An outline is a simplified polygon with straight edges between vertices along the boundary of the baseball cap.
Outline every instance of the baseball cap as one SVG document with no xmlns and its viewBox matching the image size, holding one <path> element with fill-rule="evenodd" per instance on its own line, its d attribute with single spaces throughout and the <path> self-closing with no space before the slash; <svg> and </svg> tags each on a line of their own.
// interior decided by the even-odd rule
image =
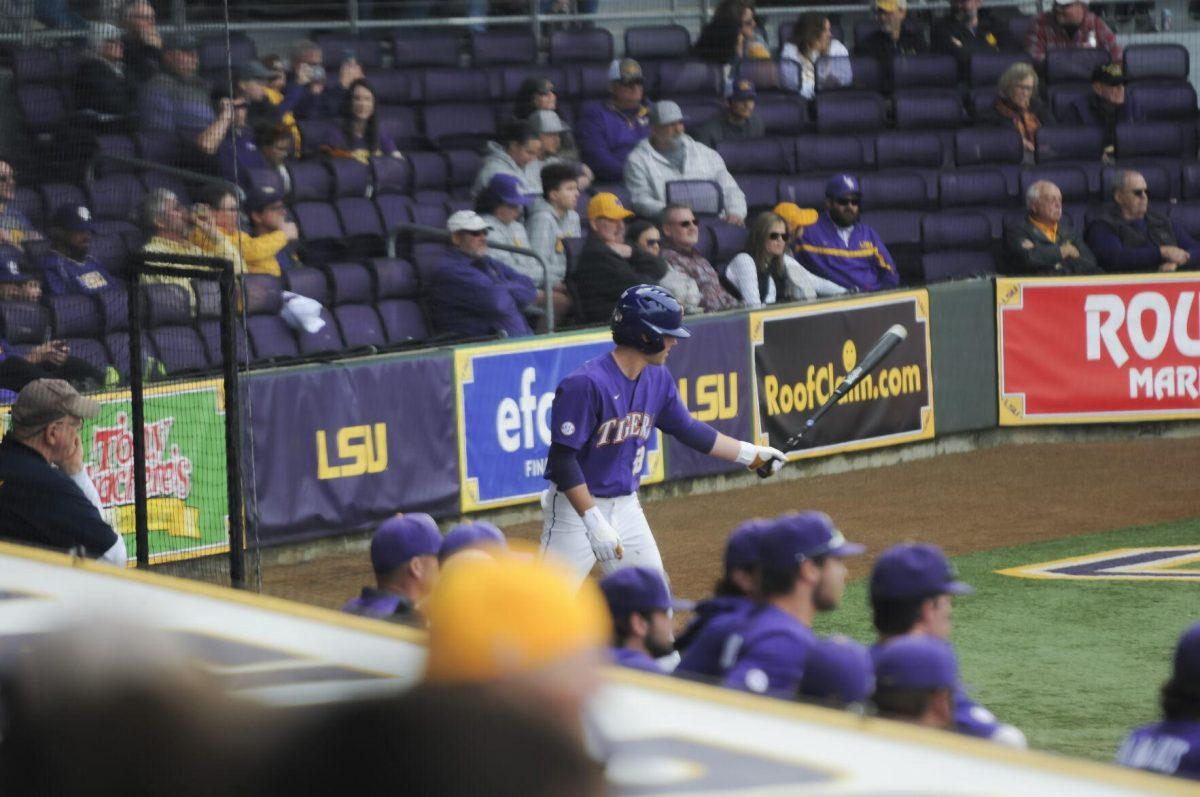
<svg viewBox="0 0 1200 797">
<path fill-rule="evenodd" d="M 271 185 L 262 185 L 251 191 L 246 199 L 245 206 L 248 211 L 259 211 L 272 204 L 283 200 L 283 192 L 275 186 Z"/>
<path fill-rule="evenodd" d="M 757 95 L 754 83 L 747 79 L 739 79 L 734 81 L 728 99 L 731 101 L 737 101 L 755 99 Z"/>
<path fill-rule="evenodd" d="M 882 11 L 888 13 L 898 10 L 904 10 L 908 7 L 906 0 L 875 0 L 874 6 L 877 11 Z"/>
<path fill-rule="evenodd" d="M 594 220 L 600 218 L 615 220 L 622 220 L 632 217 L 634 213 L 625 208 L 618 197 L 614 193 L 602 192 L 596 194 L 588 201 L 587 214 L 589 220 Z"/>
<path fill-rule="evenodd" d="M 928 597 L 941 594 L 960 595 L 971 594 L 974 590 L 967 584 L 957 580 L 954 568 L 939 548 L 928 544 L 901 544 L 888 549 L 879 556 L 873 568 L 870 583 L 870 594 L 873 599 L 896 600 Z"/>
<path fill-rule="evenodd" d="M 42 378 L 31 381 L 21 390 L 11 410 L 11 419 L 14 426 L 28 428 L 39 428 L 68 415 L 83 418 L 95 418 L 100 410 L 100 403 L 82 396 L 66 380 Z"/>
<path fill-rule="evenodd" d="M 235 80 L 242 81 L 260 80 L 264 81 L 272 79 L 275 75 L 272 71 L 267 69 L 261 62 L 254 60 L 239 66 L 235 68 Z"/>
<path fill-rule="evenodd" d="M 589 650 L 600 651 L 610 635 L 613 623 L 597 584 L 588 579 L 581 587 L 564 567 L 547 560 L 502 556 L 495 560 L 458 560 L 442 574 L 427 603 L 425 612 L 430 622 L 426 675 L 427 681 L 442 683 L 480 683 L 530 671 Z"/>
<path fill-rule="evenodd" d="M 943 640 L 924 635 L 907 635 L 886 643 L 875 659 L 875 675 L 878 688 L 924 689 L 953 688 L 958 682 L 958 667 L 956 657 L 951 646 Z"/>
<path fill-rule="evenodd" d="M 1174 678 L 1193 683 L 1200 683 L 1200 623 L 1195 623 L 1186 631 L 1182 634 L 1177 645 L 1174 661 Z"/>
<path fill-rule="evenodd" d="M 608 73 L 608 81 L 613 82 L 620 82 L 628 84 L 643 82 L 644 78 L 642 69 L 639 63 L 631 58 L 623 58 L 611 61 Z"/>
<path fill-rule="evenodd" d="M 549 110 L 539 110 L 530 115 L 528 122 L 533 132 L 539 135 L 568 132 L 570 129 L 556 112 Z"/>
<path fill-rule="evenodd" d="M 489 190 L 497 195 L 505 204 L 524 207 L 533 203 L 533 197 L 526 193 L 524 185 L 520 178 L 514 175 L 505 173 L 497 173 L 491 179 L 487 186 Z"/>
<path fill-rule="evenodd" d="M 874 664 L 867 647 L 845 636 L 837 635 L 817 642 L 807 653 L 799 692 L 809 698 L 846 704 L 865 702 L 874 691 L 875 679 Z"/>
<path fill-rule="evenodd" d="M 724 555 L 724 565 L 727 573 L 734 569 L 757 565 L 760 557 L 759 546 L 759 535 L 770 526 L 770 521 L 758 517 L 744 522 L 735 527 L 727 539 Z"/>
<path fill-rule="evenodd" d="M 441 541 L 440 548 L 437 554 L 440 560 L 444 560 L 459 551 L 467 548 L 488 547 L 493 546 L 503 548 L 507 547 L 506 538 L 499 528 L 487 521 L 474 521 L 460 524 L 452 528 Z"/>
<path fill-rule="evenodd" d="M 774 213 L 784 219 L 787 225 L 789 234 L 794 234 L 798 228 L 810 226 L 818 220 L 819 215 L 815 209 L 803 208 L 792 202 L 780 202 L 773 209 Z"/>
<path fill-rule="evenodd" d="M 838 174 L 830 178 L 825 187 L 825 197 L 832 199 L 838 199 L 853 196 L 857 196 L 861 197 L 862 193 L 859 183 L 853 175 L 842 173 L 844 174 Z"/>
<path fill-rule="evenodd" d="M 683 121 L 683 116 L 681 108 L 676 102 L 668 100 L 662 100 L 652 104 L 650 109 L 649 120 L 651 125 L 665 125 Z"/>
<path fill-rule="evenodd" d="M 73 232 L 92 231 L 94 227 L 92 216 L 88 208 L 82 205 L 65 205 L 55 211 L 52 221 L 52 227 Z"/>
<path fill-rule="evenodd" d="M 622 617 L 636 611 L 665 611 L 672 610 L 689 611 L 694 608 L 694 602 L 677 600 L 673 598 L 661 572 L 644 567 L 626 567 L 613 572 L 600 581 L 600 587 L 613 617 Z"/>
<path fill-rule="evenodd" d="M 21 283 L 36 280 L 35 276 L 21 272 L 20 254 L 17 250 L 6 245 L 0 252 L 0 283 Z"/>
<path fill-rule="evenodd" d="M 1110 86 L 1122 86 L 1126 84 L 1126 80 L 1123 71 L 1123 66 L 1119 63 L 1108 63 L 1110 64 L 1097 65 L 1093 70 L 1091 77 L 1092 82 Z"/>
<path fill-rule="evenodd" d="M 436 556 L 442 543 L 442 537 L 435 522 L 427 513 L 410 513 L 389 518 L 378 527 L 371 540 L 370 551 L 372 566 L 376 572 L 385 573 L 400 567 L 416 556 Z"/>
<path fill-rule="evenodd" d="M 763 568 L 790 572 L 806 559 L 827 555 L 841 558 L 860 554 L 866 549 L 862 545 L 848 542 L 826 513 L 815 511 L 807 511 L 782 515 L 772 522 L 759 536 L 760 562 Z"/>
<path fill-rule="evenodd" d="M 185 32 L 175 32 L 167 35 L 163 37 L 163 51 L 176 50 L 193 51 L 198 49 L 199 45 L 198 39 L 192 34 Z"/>
<path fill-rule="evenodd" d="M 1082 0 L 1054 0 L 1054 6 L 1069 6 L 1073 5 L 1077 2 L 1082 2 Z"/>
<path fill-rule="evenodd" d="M 467 231 L 472 232 L 486 231 L 491 229 L 481 216 L 473 211 L 467 210 L 460 210 L 451 215 L 447 221 L 447 229 L 451 232 Z"/>
<path fill-rule="evenodd" d="M 116 40 L 121 40 L 123 37 L 122 30 L 115 25 L 108 23 L 95 23 L 90 26 L 88 33 L 89 41 L 95 44 Z"/>
</svg>

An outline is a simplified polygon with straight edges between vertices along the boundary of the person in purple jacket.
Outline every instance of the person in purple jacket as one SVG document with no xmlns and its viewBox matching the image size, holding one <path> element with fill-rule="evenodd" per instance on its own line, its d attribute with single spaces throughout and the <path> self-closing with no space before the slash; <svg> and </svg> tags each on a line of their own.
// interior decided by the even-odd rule
<svg viewBox="0 0 1200 797">
<path fill-rule="evenodd" d="M 966 583 L 958 581 L 953 567 L 938 547 L 926 544 L 899 544 L 880 554 L 872 570 L 869 592 L 875 626 L 879 634 L 878 642 L 870 649 L 876 660 L 889 641 L 906 636 L 924 635 L 947 641 L 952 629 L 952 598 L 956 596 L 972 594 L 974 590 Z M 1020 748 L 1026 747 L 1025 735 L 1016 728 L 1000 721 L 989 710 L 970 698 L 962 683 L 956 683 L 954 690 L 953 718 L 957 732 Z"/>
<path fill-rule="evenodd" d="M 959 680 L 957 660 L 953 649 L 945 640 L 923 635 L 906 635 L 883 646 L 875 658 L 875 673 L 876 685 L 873 700 L 881 716 L 941 730 L 954 730 L 955 690 Z"/>
<path fill-rule="evenodd" d="M 442 544 L 442 537 L 434 520 L 425 513 L 397 514 L 386 520 L 376 530 L 371 540 L 370 556 L 377 583 L 375 587 L 363 587 L 361 593 L 343 606 L 344 612 L 411 625 L 422 626 L 424 622 L 417 607 L 431 592 L 439 576 L 438 552 Z"/>
<path fill-rule="evenodd" d="M 1161 700 L 1164 720 L 1134 730 L 1122 744 L 1116 756 L 1116 763 L 1127 766 L 1194 780 L 1200 780 L 1200 623 L 1194 623 L 1179 639 L 1175 653 L 1172 677 L 1162 686 Z"/>
<path fill-rule="evenodd" d="M 629 57 L 612 61 L 609 71 L 609 99 L 590 102 L 583 107 L 575 130 L 581 158 L 593 171 L 598 181 L 621 182 L 624 178 L 624 167 L 626 158 L 636 145 L 649 136 L 649 107 L 645 100 L 644 77 L 639 63 Z"/>
<path fill-rule="evenodd" d="M 830 178 L 825 187 L 826 210 L 814 224 L 805 228 L 799 242 L 797 254 L 802 265 L 810 271 L 852 291 L 874 291 L 897 287 L 900 281 L 894 260 L 878 234 L 868 225 L 860 220 L 862 192 L 856 177 L 848 174 L 840 174 Z"/>
<path fill-rule="evenodd" d="M 811 627 L 817 613 L 834 610 L 841 602 L 847 570 L 843 558 L 863 553 L 864 546 L 848 542 L 826 513 L 813 511 L 781 515 L 759 537 L 760 567 L 760 602 L 745 617 L 734 633 L 729 636 L 722 654 L 723 684 L 727 687 L 789 699 L 796 697 L 804 674 L 807 655 L 818 640 Z"/>
<path fill-rule="evenodd" d="M 1195 269 L 1200 263 L 1200 244 L 1176 223 L 1162 214 L 1149 209 L 1148 187 L 1144 175 L 1134 170 L 1121 168 L 1112 175 L 1110 189 L 1113 200 L 1087 227 L 1086 238 L 1099 266 L 1107 272 L 1170 272 Z"/>
<path fill-rule="evenodd" d="M 674 599 L 661 572 L 649 568 L 629 567 L 614 572 L 605 577 L 599 585 L 607 603 L 613 622 L 613 642 L 611 653 L 616 664 L 629 668 L 665 675 L 665 669 L 656 661 L 673 653 L 675 648 L 672 620 L 672 611 L 688 611 L 695 607 L 691 602 Z"/>
<path fill-rule="evenodd" d="M 50 226 L 51 250 L 45 255 L 41 266 L 47 293 L 51 295 L 85 294 L 90 295 L 118 287 L 114 279 L 105 268 L 89 256 L 94 226 L 91 214 L 85 205 L 65 205 L 56 211 Z"/>
<path fill-rule="evenodd" d="M 532 331 L 522 311 L 536 300 L 536 288 L 530 279 L 487 254 L 487 223 L 476 212 L 464 210 L 455 213 L 447 220 L 447 227 L 452 235 L 452 246 L 447 248 L 446 255 L 429 279 L 430 312 L 435 330 L 439 333 L 463 337 L 482 337 L 486 336 L 519 337 L 531 335 Z"/>
</svg>

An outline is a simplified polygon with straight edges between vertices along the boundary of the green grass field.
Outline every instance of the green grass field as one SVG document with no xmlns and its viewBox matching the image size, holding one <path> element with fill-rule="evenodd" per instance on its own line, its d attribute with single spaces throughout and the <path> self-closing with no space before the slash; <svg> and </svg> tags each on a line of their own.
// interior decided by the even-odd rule
<svg viewBox="0 0 1200 797">
<path fill-rule="evenodd" d="M 1124 734 L 1132 727 L 1155 719 L 1158 713 L 1158 690 L 1169 671 L 1173 646 L 1182 629 L 1200 617 L 1200 582 L 1031 580 L 996 574 L 996 570 L 1121 548 L 1200 544 L 1199 519 L 1154 526 L 1133 528 L 995 550 L 955 558 L 961 578 L 976 588 L 976 594 L 956 600 L 954 642 L 958 650 L 963 678 L 979 701 L 1002 719 L 1024 730 L 1033 748 L 1109 761 Z M 843 633 L 868 643 L 873 637 L 864 581 L 849 586 L 841 609 L 818 620 L 819 633 Z"/>
</svg>

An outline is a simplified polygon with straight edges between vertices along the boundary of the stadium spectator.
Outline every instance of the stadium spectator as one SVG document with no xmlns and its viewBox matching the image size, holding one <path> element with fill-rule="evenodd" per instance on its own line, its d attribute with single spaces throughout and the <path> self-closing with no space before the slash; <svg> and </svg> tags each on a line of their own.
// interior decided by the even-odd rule
<svg viewBox="0 0 1200 797">
<path fill-rule="evenodd" d="M 34 228 L 27 216 L 13 204 L 16 194 L 16 180 L 14 170 L 8 162 L 0 160 L 0 244 L 7 244 L 23 252 L 26 243 L 43 240 L 42 234 Z"/>
<path fill-rule="evenodd" d="M 949 730 L 953 728 L 954 716 L 954 692 L 958 679 L 958 666 L 953 650 L 948 644 L 937 638 L 919 635 L 909 635 L 887 644 L 875 658 L 876 689 L 874 695 L 874 703 L 882 716 L 932 728 Z"/>
<path fill-rule="evenodd" d="M 463 522 L 452 528 L 442 540 L 437 555 L 440 563 L 444 565 L 452 557 L 465 551 L 480 551 L 491 557 L 507 549 L 507 541 L 502 531 L 493 524 L 487 521 Z"/>
<path fill-rule="evenodd" d="M 164 188 L 159 188 L 148 192 L 143 200 L 141 218 L 147 238 L 142 251 L 147 254 L 163 254 L 206 257 L 208 253 L 191 241 L 194 227 L 200 227 L 199 234 L 210 240 L 217 236 L 214 222 L 210 216 L 203 214 L 193 214 L 190 208 L 185 208 L 172 191 Z M 144 276 L 143 281 L 148 284 L 168 284 L 178 286 L 186 296 L 193 313 L 195 309 L 195 297 L 190 280 L 186 277 L 154 274 Z"/>
<path fill-rule="evenodd" d="M 1040 13 L 1029 30 L 1024 46 L 1038 66 L 1043 63 L 1049 50 L 1062 48 L 1071 49 L 1102 49 L 1108 52 L 1112 63 L 1122 63 L 1122 50 L 1111 30 L 1101 18 L 1089 10 L 1087 4 L 1079 0 L 1054 0 L 1053 10 Z"/>
<path fill-rule="evenodd" d="M 79 205 L 65 205 L 55 212 L 49 229 L 51 246 L 44 258 L 41 267 L 47 291 L 50 295 L 94 294 L 117 287 L 117 283 L 105 268 L 88 255 L 95 227 L 88 207 Z"/>
<path fill-rule="evenodd" d="M 452 236 L 452 242 L 430 280 L 429 289 L 430 313 L 437 333 L 462 337 L 480 337 L 487 336 L 518 337 L 530 335 L 532 331 L 521 311 L 536 299 L 536 289 L 530 279 L 489 255 L 487 244 L 488 224 L 474 211 L 458 211 L 448 219 L 447 228 Z"/>
<path fill-rule="evenodd" d="M 874 0 L 874 12 L 879 25 L 878 29 L 856 44 L 856 54 L 876 58 L 885 68 L 890 68 L 891 61 L 896 57 L 925 53 L 929 48 L 923 31 L 914 23 L 907 19 L 907 0 Z"/>
<path fill-rule="evenodd" d="M 765 125 L 761 117 L 754 114 L 757 96 L 753 82 L 745 79 L 738 79 L 733 82 L 732 91 L 727 97 L 725 111 L 699 126 L 694 135 L 695 140 L 715 150 L 725 140 L 746 140 L 765 136 Z"/>
<path fill-rule="evenodd" d="M 421 513 L 400 513 L 386 520 L 377 528 L 371 539 L 370 558 L 376 581 L 376 587 L 364 586 L 359 596 L 348 601 L 342 608 L 344 612 L 406 624 L 420 626 L 425 623 L 418 608 L 435 586 L 439 573 L 438 551 L 442 543 L 442 537 L 436 523 L 429 515 Z"/>
<path fill-rule="evenodd" d="M 536 111 L 558 111 L 557 88 L 551 79 L 543 77 L 530 77 L 525 79 L 518 88 L 514 100 L 514 115 L 517 119 L 528 120 Z"/>
<path fill-rule="evenodd" d="M 695 282 L 700 292 L 700 309 L 705 312 L 717 312 L 738 307 L 738 300 L 722 285 L 719 275 L 707 258 L 702 255 L 697 248 L 700 230 L 695 214 L 689 206 L 677 203 L 666 205 L 660 217 L 663 240 L 663 255 L 670 267 L 683 273 Z"/>
<path fill-rule="evenodd" d="M 526 190 L 531 194 L 536 195 L 542 193 L 541 178 L 542 169 L 553 163 L 571 163 L 575 168 L 580 191 L 586 190 L 594 178 L 592 170 L 584 164 L 578 162 L 576 158 L 564 154 L 564 141 L 569 139 L 570 129 L 554 111 L 536 111 L 528 117 L 527 122 L 540 141 L 538 156 L 525 166 L 522 177 Z"/>
<path fill-rule="evenodd" d="M 862 712 L 874 691 L 875 681 L 874 663 L 866 647 L 848 637 L 837 635 L 818 641 L 808 652 L 799 690 L 800 698 L 834 708 L 844 708 Z"/>
<path fill-rule="evenodd" d="M 1037 95 L 1038 77 L 1033 67 L 1023 62 L 1015 62 L 998 79 L 996 96 L 992 108 L 982 113 L 979 119 L 981 123 L 1002 126 L 1012 126 L 1021 138 L 1023 146 L 1023 161 L 1026 166 L 1035 164 L 1037 147 L 1037 133 L 1041 126 L 1042 107 Z"/>
<path fill-rule="evenodd" d="M 246 178 L 239 173 L 254 168 L 264 168 L 265 164 L 255 142 L 248 122 L 249 114 L 249 104 L 247 98 L 239 93 L 232 97 L 220 90 L 214 100 L 215 122 L 201 133 L 197 140 L 198 148 L 206 154 L 215 157 L 219 173 L 231 182 L 245 182 Z"/>
<path fill-rule="evenodd" d="M 88 35 L 88 57 L 82 61 L 75 76 L 74 93 L 76 109 L 97 113 L 102 123 L 116 125 L 130 121 L 137 108 L 137 86 L 126 69 L 124 59 L 124 42 L 119 29 L 109 23 L 93 26 Z"/>
<path fill-rule="evenodd" d="M 619 181 L 623 179 L 625 161 L 635 146 L 649 135 L 649 108 L 644 98 L 645 94 L 643 71 L 636 60 L 625 58 L 611 62 L 609 73 L 609 99 L 590 102 L 584 105 L 579 114 L 576 130 L 581 159 L 594 171 L 597 181 Z"/>
<path fill-rule="evenodd" d="M 345 94 L 340 113 L 340 124 L 330 129 L 324 140 L 319 143 L 320 149 L 324 154 L 337 158 L 352 158 L 366 165 L 371 157 L 385 156 L 402 157 L 398 147 L 387 133 L 379 129 L 379 118 L 375 92 L 365 78 L 359 78 L 352 83 Z"/>
<path fill-rule="evenodd" d="M 756 308 L 782 301 L 808 301 L 819 297 L 839 295 L 847 292 L 845 287 L 807 271 L 788 251 L 790 237 L 785 220 L 773 212 L 764 212 L 756 218 L 749 232 L 746 252 L 740 253 L 731 260 L 726 269 L 726 279 L 739 293 L 745 307 Z"/>
<path fill-rule="evenodd" d="M 530 247 L 540 254 L 552 273 L 550 287 L 555 293 L 556 318 L 560 318 L 558 308 L 563 301 L 569 309 L 570 300 L 565 281 L 567 269 L 567 254 L 563 240 L 582 237 L 580 217 L 576 209 L 580 193 L 576 166 L 561 163 L 545 166 L 541 174 L 542 198 L 536 201 L 529 216 L 527 225 Z M 542 273 L 531 279 L 541 291 L 548 289 Z"/>
<path fill-rule="evenodd" d="M 0 301 L 36 303 L 40 302 L 42 295 L 42 285 L 37 275 L 21 271 L 20 253 L 10 247 L 3 247 L 0 251 Z"/>
<path fill-rule="evenodd" d="M 489 243 L 532 249 L 530 236 L 521 220 L 522 213 L 534 203 L 534 197 L 525 193 L 521 179 L 511 174 L 497 173 L 475 199 L 475 210 L 489 227 L 487 238 Z M 531 280 L 535 286 L 545 282 L 545 272 L 542 265 L 535 258 L 496 249 L 491 251 L 491 256 Z M 565 293 L 558 293 L 554 296 L 556 317 L 561 317 L 569 305 L 569 299 Z M 542 308 L 545 298 L 544 291 L 539 287 L 534 305 Z"/>
<path fill-rule="evenodd" d="M 0 539 L 62 551 L 82 550 L 82 555 L 123 567 L 126 561 L 125 542 L 101 516 L 101 500 L 83 465 L 84 448 L 79 434 L 85 420 L 97 417 L 101 405 L 81 395 L 63 379 L 38 378 L 23 386 L 10 414 L 11 428 L 0 443 Z"/>
<path fill-rule="evenodd" d="M 760 26 L 752 0 L 721 0 L 708 23 L 704 26 L 693 48 L 693 54 L 698 59 L 721 65 L 725 68 L 727 77 L 734 72 L 741 60 L 770 59 L 770 52 L 760 31 Z"/>
<path fill-rule="evenodd" d="M 899 544 L 885 551 L 876 561 L 870 578 L 869 598 L 879 639 L 870 651 L 877 661 L 893 640 L 911 635 L 927 636 L 948 642 L 952 627 L 953 597 L 973 593 L 970 586 L 958 580 L 952 566 L 938 547 L 924 544 Z M 954 727 L 961 733 L 1016 747 L 1025 747 L 1025 736 L 1016 728 L 1001 722 L 987 709 L 972 699 L 960 683 L 955 682 L 952 709 Z"/>
<path fill-rule="evenodd" d="M 895 263 L 885 245 L 873 228 L 859 219 L 862 195 L 857 178 L 847 174 L 840 174 L 830 178 L 825 187 L 826 207 L 814 225 L 804 228 L 799 245 L 799 262 L 814 274 L 824 277 L 845 288 L 860 291 L 873 291 L 896 287 L 899 281 Z"/>
<path fill-rule="evenodd" d="M 1103 160 L 1111 163 L 1115 158 L 1116 128 L 1119 123 L 1131 121 L 1130 110 L 1125 101 L 1125 78 L 1121 64 L 1097 65 L 1092 72 L 1091 81 L 1092 92 L 1085 96 L 1077 97 L 1063 111 L 1062 123 L 1098 127 L 1104 131 L 1104 147 Z"/>
<path fill-rule="evenodd" d="M 287 89 L 288 77 L 288 71 L 282 57 L 277 54 L 272 53 L 262 58 L 263 65 L 272 72 L 272 77 L 267 82 L 267 87 L 276 92 L 282 97 L 285 93 Z"/>
<path fill-rule="evenodd" d="M 163 56 L 163 69 L 141 87 L 139 99 L 139 124 L 142 130 L 175 134 L 186 144 L 197 145 L 201 137 L 217 120 L 211 106 L 208 84 L 197 73 L 198 67 L 197 40 L 190 33 L 174 33 L 164 39 Z"/>
<path fill-rule="evenodd" d="M 610 317 L 613 308 L 625 289 L 643 282 L 642 278 L 631 266 L 632 249 L 625 241 L 625 221 L 635 215 L 623 206 L 619 198 L 614 194 L 603 192 L 595 195 L 589 200 L 587 209 L 590 232 L 573 270 L 568 279 L 572 283 L 579 301 L 577 309 L 580 321 L 586 324 L 606 322 Z"/>
<path fill-rule="evenodd" d="M 294 138 L 284 124 L 261 123 L 253 128 L 254 143 L 263 163 L 261 167 L 279 176 L 285 194 L 291 191 L 291 180 L 290 175 L 284 165 L 294 154 Z M 245 191 L 249 188 L 249 174 L 239 167 L 239 183 Z"/>
<path fill-rule="evenodd" d="M 1200 780 L 1200 623 L 1194 624 L 1181 635 L 1175 650 L 1171 677 L 1163 684 L 1161 691 L 1162 721 L 1133 730 L 1116 753 L 1116 763 L 1127 766 L 1194 780 Z"/>
<path fill-rule="evenodd" d="M 1026 193 L 1027 217 L 1005 225 L 1004 253 L 1009 273 L 1050 275 L 1065 274 L 1087 274 L 1100 272 L 1095 257 L 1080 233 L 1073 228 L 1069 220 L 1063 217 L 1061 190 L 1051 182 L 1042 180 L 1031 184 Z"/>
<path fill-rule="evenodd" d="M 660 674 L 666 671 L 656 660 L 669 656 L 675 651 L 675 640 L 672 621 L 673 611 L 689 611 L 694 607 L 691 603 L 674 599 L 660 571 L 642 567 L 626 567 L 604 576 L 599 585 L 607 604 L 612 620 L 612 655 L 616 664 L 633 669 Z"/>
<path fill-rule="evenodd" d="M 841 559 L 863 553 L 863 546 L 848 542 L 825 513 L 811 511 L 781 515 L 759 534 L 760 576 L 759 604 L 745 616 L 735 632 L 742 640 L 724 674 L 724 684 L 733 688 L 791 699 L 796 695 L 802 678 L 808 651 L 818 640 L 810 628 L 817 613 L 834 610 L 841 601 L 847 570 Z"/>
<path fill-rule="evenodd" d="M 789 250 L 797 260 L 801 259 L 803 231 L 818 220 L 819 215 L 815 209 L 809 208 L 801 208 L 793 202 L 780 202 L 771 210 L 786 222 L 789 239 Z"/>
<path fill-rule="evenodd" d="M 123 53 L 125 68 L 136 85 L 142 85 L 156 75 L 163 66 L 164 42 L 156 24 L 156 12 L 151 3 L 144 0 L 132 0 L 124 6 L 121 20 L 124 29 L 123 44 Z"/>
<path fill-rule="evenodd" d="M 294 222 L 288 219 L 282 196 L 273 186 L 262 186 L 246 198 L 245 208 L 251 223 L 251 233 L 249 237 L 239 232 L 237 236 L 239 250 L 244 258 L 247 272 L 270 275 L 280 277 L 286 271 L 303 265 L 296 251 L 296 243 L 299 238 L 298 228 Z M 237 222 L 234 214 L 227 210 L 221 210 L 218 220 L 222 232 L 229 236 L 233 235 L 232 225 Z M 228 195 L 223 193 L 220 205 L 214 207 L 229 207 L 231 203 Z M 281 248 L 277 248 L 280 234 L 284 236 L 285 242 Z"/>
<path fill-rule="evenodd" d="M 83 359 L 71 356 L 70 344 L 63 340 L 53 339 L 32 347 L 21 356 L 12 350 L 4 340 L 0 338 L 0 390 L 15 393 L 34 380 L 44 378 L 62 379 L 81 390 L 90 391 L 105 386 L 114 386 L 120 379 L 114 368 L 103 371 Z M 41 283 L 34 277 L 11 270 L 12 261 L 0 265 L 0 301 L 15 301 L 36 302 L 41 296 Z"/>
<path fill-rule="evenodd" d="M 336 114 L 339 103 L 335 102 L 332 109 L 327 107 L 325 94 L 328 78 L 322 63 L 323 55 L 320 47 L 314 41 L 303 39 L 293 43 L 289 52 L 290 70 L 285 71 L 285 80 L 280 110 L 290 111 L 295 118 L 305 120 L 328 117 Z"/>
<path fill-rule="evenodd" d="M 745 196 L 719 154 L 686 134 L 682 111 L 677 103 L 668 100 L 655 103 L 650 113 L 651 129 L 650 137 L 637 145 L 629 155 L 624 167 L 624 183 L 630 192 L 632 205 L 639 214 L 649 218 L 657 218 L 666 205 L 666 186 L 673 180 L 706 180 L 718 183 L 722 194 L 725 220 L 736 225 L 744 224 L 747 208 Z"/>
<path fill-rule="evenodd" d="M 522 181 L 523 190 L 530 193 L 529 187 L 524 185 L 523 181 L 527 167 L 539 159 L 541 144 L 540 137 L 528 122 L 520 120 L 509 120 L 502 125 L 497 140 L 487 142 L 484 159 L 472 185 L 472 195 L 477 196 L 489 183 L 495 174 L 509 174 Z"/>
<path fill-rule="evenodd" d="M 790 41 L 783 46 L 780 59 L 780 76 L 784 87 L 797 92 L 806 99 L 813 99 L 817 86 L 832 88 L 850 86 L 853 80 L 852 66 L 849 60 L 850 53 L 843 43 L 833 38 L 830 20 L 825 14 L 811 11 L 801 16 L 795 24 Z"/>
<path fill-rule="evenodd" d="M 682 272 L 670 267 L 662 253 L 662 235 L 658 227 L 651 222 L 639 219 L 626 226 L 626 241 L 632 249 L 630 263 L 634 270 L 643 276 L 643 282 L 658 285 L 672 294 L 680 304 L 685 313 L 694 314 L 702 311 L 700 306 L 701 294 L 694 280 Z"/>
<path fill-rule="evenodd" d="M 931 51 L 952 55 L 958 60 L 961 74 L 965 75 L 971 56 L 981 53 L 1014 52 L 1020 47 L 1012 36 L 1004 19 L 997 19 L 982 9 L 983 0 L 952 0 L 948 13 L 933 23 L 931 35 Z"/>
<path fill-rule="evenodd" d="M 1194 269 L 1200 262 L 1200 244 L 1179 225 L 1165 215 L 1149 209 L 1148 187 L 1143 175 L 1132 169 L 1120 169 L 1113 173 L 1110 185 L 1113 204 L 1107 206 L 1088 225 L 1086 239 L 1100 268 L 1107 272 L 1173 272 L 1179 269 Z"/>
<path fill-rule="evenodd" d="M 197 226 L 191 232 L 191 241 L 212 256 L 225 258 L 234 263 L 236 273 L 265 273 L 270 265 L 280 268 L 279 255 L 298 239 L 298 230 L 295 224 L 286 220 L 281 212 L 263 214 L 261 205 L 255 204 L 255 211 L 264 229 L 261 234 L 249 235 L 240 229 L 238 199 L 231 189 L 223 186 L 209 186 L 203 191 L 195 209 L 195 214 L 213 219 L 214 225 L 209 231 Z M 275 225 L 276 218 L 284 220 Z"/>
</svg>

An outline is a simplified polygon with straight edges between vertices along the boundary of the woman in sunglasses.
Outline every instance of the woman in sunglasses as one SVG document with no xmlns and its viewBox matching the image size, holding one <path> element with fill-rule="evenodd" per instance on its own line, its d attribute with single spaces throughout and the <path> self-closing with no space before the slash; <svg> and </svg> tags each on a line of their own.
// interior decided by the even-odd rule
<svg viewBox="0 0 1200 797">
<path fill-rule="evenodd" d="M 644 277 L 646 282 L 658 285 L 672 294 L 680 304 L 686 314 L 702 312 L 700 289 L 694 280 L 685 273 L 670 266 L 663 255 L 663 243 L 662 234 L 656 225 L 646 220 L 636 220 L 626 226 L 626 241 L 632 249 L 630 263 L 634 270 Z"/>
<path fill-rule="evenodd" d="M 790 238 L 786 221 L 774 212 L 765 212 L 758 216 L 750 229 L 746 251 L 735 256 L 726 269 L 726 280 L 740 293 L 744 306 L 756 308 L 782 301 L 807 301 L 820 297 L 844 294 L 846 289 L 807 270 L 787 252 Z"/>
</svg>

